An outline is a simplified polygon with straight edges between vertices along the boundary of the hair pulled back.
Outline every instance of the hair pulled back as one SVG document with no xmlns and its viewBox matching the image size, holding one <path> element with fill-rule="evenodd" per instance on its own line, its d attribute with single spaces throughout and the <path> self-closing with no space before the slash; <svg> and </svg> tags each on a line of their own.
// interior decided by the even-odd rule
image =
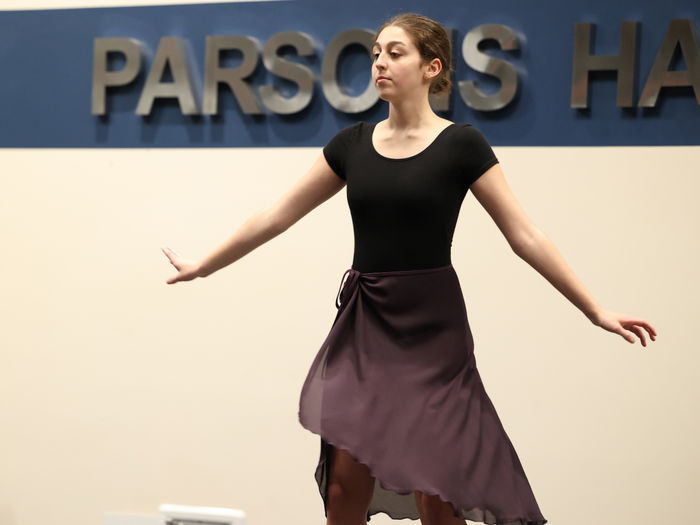
<svg viewBox="0 0 700 525">
<path fill-rule="evenodd" d="M 423 61 L 427 63 L 435 58 L 439 59 L 442 65 L 441 71 L 432 81 L 428 93 L 436 94 L 451 90 L 452 83 L 449 77 L 454 70 L 452 62 L 452 45 L 445 28 L 439 23 L 425 16 L 415 13 L 403 13 L 394 16 L 383 24 L 377 31 L 375 35 L 375 40 L 384 28 L 391 26 L 398 26 L 405 30 L 411 38 Z"/>
</svg>

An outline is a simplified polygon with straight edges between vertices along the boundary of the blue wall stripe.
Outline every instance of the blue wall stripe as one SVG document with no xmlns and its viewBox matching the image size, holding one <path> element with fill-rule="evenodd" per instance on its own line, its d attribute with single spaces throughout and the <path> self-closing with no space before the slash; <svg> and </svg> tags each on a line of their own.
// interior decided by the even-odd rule
<svg viewBox="0 0 700 525">
<path fill-rule="evenodd" d="M 467 30 L 484 23 L 506 24 L 525 36 L 521 52 L 515 55 L 491 48 L 488 53 L 513 61 L 521 72 L 519 95 L 506 109 L 491 114 L 470 110 L 453 90 L 452 110 L 443 116 L 457 122 L 470 122 L 480 128 L 494 146 L 522 146 L 696 145 L 700 143 L 700 108 L 691 88 L 663 88 L 656 109 L 615 107 L 616 81 L 614 75 L 594 74 L 589 90 L 590 109 L 584 111 L 570 108 L 574 23 L 587 21 L 597 24 L 595 54 L 617 54 L 620 22 L 627 20 L 640 21 L 639 70 L 635 102 L 639 97 L 669 23 L 674 18 L 697 19 L 698 0 L 676 0 L 668 2 L 629 0 L 589 0 L 575 3 L 547 0 L 534 3 L 511 0 L 491 2 L 436 0 L 429 2 L 386 0 L 382 3 L 359 1 L 340 3 L 307 0 L 298 1 L 19 11 L 0 12 L 0 64 L 3 80 L 0 84 L 0 147 L 286 147 L 323 146 L 337 130 L 357 120 L 377 121 L 386 117 L 388 106 L 383 100 L 361 115 L 339 113 L 325 101 L 317 80 L 313 103 L 300 114 L 289 116 L 268 115 L 251 117 L 242 114 L 232 94 L 222 89 L 218 116 L 183 117 L 175 101 L 159 101 L 147 119 L 134 114 L 146 71 L 131 85 L 108 94 L 109 117 L 103 119 L 90 114 L 93 39 L 99 37 L 132 37 L 147 43 L 153 56 L 162 36 L 180 36 L 190 43 L 200 84 L 203 77 L 205 36 L 219 34 L 247 34 L 265 42 L 271 35 L 284 30 L 301 30 L 313 36 L 324 49 L 335 35 L 348 28 L 375 28 L 387 17 L 399 11 L 418 11 L 456 30 L 456 80 L 476 80 L 488 91 L 498 90 L 498 82 L 470 69 L 461 59 L 460 44 Z M 370 59 L 356 54 L 344 61 L 341 78 L 352 92 L 367 84 Z M 260 63 L 252 81 L 255 86 L 272 83 L 284 89 L 285 83 L 269 74 Z M 321 56 L 292 58 L 309 66 L 319 77 Z"/>
</svg>

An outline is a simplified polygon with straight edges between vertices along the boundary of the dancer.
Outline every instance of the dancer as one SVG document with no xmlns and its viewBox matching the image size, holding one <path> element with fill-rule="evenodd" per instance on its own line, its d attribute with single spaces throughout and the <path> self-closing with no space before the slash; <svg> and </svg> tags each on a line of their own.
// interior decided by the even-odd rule
<svg viewBox="0 0 700 525">
<path fill-rule="evenodd" d="M 420 519 L 423 525 L 461 525 L 467 520 L 500 525 L 542 525 L 548 522 L 540 511 L 520 461 L 485 390 L 475 363 L 474 343 L 459 281 L 450 259 L 452 237 L 462 201 L 469 189 L 486 209 L 515 252 L 582 311 L 592 323 L 634 344 L 636 335 L 646 347 L 645 329 L 653 341 L 657 333 L 648 321 L 602 308 L 573 273 L 548 237 L 530 221 L 509 188 L 495 154 L 481 133 L 471 125 L 454 123 L 433 113 L 427 96 L 450 89 L 451 43 L 442 25 L 414 12 L 395 16 L 380 27 L 373 46 L 372 78 L 381 98 L 389 102 L 389 117 L 375 124 L 359 122 L 340 131 L 327 144 L 310 170 L 274 205 L 253 215 L 219 248 L 200 261 L 186 260 L 168 247 L 162 249 L 178 272 L 166 282 L 170 284 L 206 276 L 232 263 L 291 227 L 295 222 L 346 186 L 354 228 L 355 246 L 352 266 L 343 274 L 336 304 L 338 311 L 328 335 L 314 359 L 301 391 L 299 415 L 301 425 L 320 436 L 321 451 L 315 474 L 329 525 L 361 525 L 381 511 L 395 519 Z"/>
</svg>

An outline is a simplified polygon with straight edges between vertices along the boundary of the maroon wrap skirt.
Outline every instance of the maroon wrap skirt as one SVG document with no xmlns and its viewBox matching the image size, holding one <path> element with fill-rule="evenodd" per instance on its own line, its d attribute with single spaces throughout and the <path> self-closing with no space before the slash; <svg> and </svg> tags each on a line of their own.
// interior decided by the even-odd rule
<svg viewBox="0 0 700 525">
<path fill-rule="evenodd" d="M 420 519 L 413 492 L 420 491 L 451 503 L 455 516 L 477 522 L 502 525 L 542 525 L 546 523 L 517 455 L 484 388 L 475 361 L 473 340 L 460 284 L 452 264 L 426 269 L 361 273 L 351 267 L 344 273 L 336 303 L 338 310 L 330 332 L 313 361 L 300 395 L 299 420 L 303 427 L 321 436 L 321 452 L 315 475 L 327 514 L 327 492 L 330 470 L 330 446 L 346 450 L 357 461 L 367 466 L 376 483 L 367 516 L 383 512 L 394 519 Z"/>
</svg>

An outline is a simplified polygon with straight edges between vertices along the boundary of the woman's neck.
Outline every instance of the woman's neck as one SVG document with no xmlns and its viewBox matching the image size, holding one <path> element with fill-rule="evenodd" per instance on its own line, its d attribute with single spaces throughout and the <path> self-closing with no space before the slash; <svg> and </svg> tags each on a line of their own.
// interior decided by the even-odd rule
<svg viewBox="0 0 700 525">
<path fill-rule="evenodd" d="M 412 99 L 406 99 L 399 101 L 390 101 L 389 115 L 385 124 L 388 129 L 395 131 L 408 131 L 422 129 L 433 126 L 438 121 L 443 120 L 435 114 L 430 105 L 426 96 L 421 96 L 418 100 Z"/>
</svg>

